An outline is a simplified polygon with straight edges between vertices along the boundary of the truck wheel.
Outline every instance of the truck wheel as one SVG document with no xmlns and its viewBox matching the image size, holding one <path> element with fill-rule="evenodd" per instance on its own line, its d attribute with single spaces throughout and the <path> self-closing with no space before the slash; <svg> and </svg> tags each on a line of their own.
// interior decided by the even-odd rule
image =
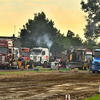
<svg viewBox="0 0 100 100">
<path fill-rule="evenodd" d="M 44 63 L 43 67 L 46 68 L 47 68 L 47 62 L 44 62 Z"/>
<path fill-rule="evenodd" d="M 92 73 L 95 73 L 95 71 L 92 71 Z"/>
</svg>

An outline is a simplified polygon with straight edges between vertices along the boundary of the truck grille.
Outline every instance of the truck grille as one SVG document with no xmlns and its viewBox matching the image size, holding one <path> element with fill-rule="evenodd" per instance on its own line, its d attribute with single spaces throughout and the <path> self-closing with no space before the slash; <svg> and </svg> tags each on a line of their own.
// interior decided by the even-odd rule
<svg viewBox="0 0 100 100">
<path fill-rule="evenodd" d="M 37 58 L 38 57 L 34 56 L 33 57 L 34 62 L 37 62 Z"/>
<path fill-rule="evenodd" d="M 95 62 L 95 68 L 99 70 L 100 70 L 100 63 L 99 62 Z"/>
<path fill-rule="evenodd" d="M 100 62 L 95 62 L 95 66 L 100 66 Z"/>
</svg>

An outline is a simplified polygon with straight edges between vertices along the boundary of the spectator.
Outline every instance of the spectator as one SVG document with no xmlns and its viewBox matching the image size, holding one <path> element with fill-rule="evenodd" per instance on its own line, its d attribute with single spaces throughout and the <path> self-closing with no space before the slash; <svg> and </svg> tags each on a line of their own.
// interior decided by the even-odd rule
<svg viewBox="0 0 100 100">
<path fill-rule="evenodd" d="M 62 64 L 63 64 L 63 62 L 61 58 L 59 63 Z"/>
<path fill-rule="evenodd" d="M 59 60 L 60 59 L 56 58 L 56 62 L 59 62 Z"/>
<path fill-rule="evenodd" d="M 21 59 L 21 70 L 23 70 L 25 62 L 24 60 L 24 56 L 21 55 L 20 57 Z"/>
<path fill-rule="evenodd" d="M 89 71 L 91 71 L 92 61 L 93 61 L 92 58 L 89 60 Z"/>
</svg>

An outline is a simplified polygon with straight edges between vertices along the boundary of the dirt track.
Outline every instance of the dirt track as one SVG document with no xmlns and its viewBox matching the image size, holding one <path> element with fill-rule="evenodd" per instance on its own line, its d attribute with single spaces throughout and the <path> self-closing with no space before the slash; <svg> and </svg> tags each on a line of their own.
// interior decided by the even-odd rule
<svg viewBox="0 0 100 100">
<path fill-rule="evenodd" d="M 100 72 L 98 75 L 97 73 L 93 74 L 92 72 L 48 72 L 42 73 L 44 72 L 39 72 L 37 73 L 32 73 L 14 74 L 4 75 L 0 75 L 0 100 L 64 100 L 66 94 L 70 94 L 71 98 L 71 100 L 83 100 L 83 98 L 90 97 L 98 93 L 99 92 L 100 78 Z"/>
</svg>

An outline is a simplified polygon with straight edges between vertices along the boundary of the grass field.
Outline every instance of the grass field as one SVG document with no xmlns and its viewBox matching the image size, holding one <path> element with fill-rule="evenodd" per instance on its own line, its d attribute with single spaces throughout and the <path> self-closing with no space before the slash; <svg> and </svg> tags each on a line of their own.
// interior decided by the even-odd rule
<svg viewBox="0 0 100 100">
<path fill-rule="evenodd" d="M 100 100 L 100 94 L 98 94 L 94 96 L 89 98 L 83 99 L 86 100 Z"/>
<path fill-rule="evenodd" d="M 17 71 L 15 69 L 15 71 L 1 72 L 0 71 L 0 75 L 5 74 L 11 74 L 15 73 L 13 74 L 18 73 L 28 73 L 33 72 L 31 73 L 40 72 L 63 72 L 64 70 L 64 72 L 67 71 L 72 71 L 70 69 L 66 69 L 66 71 L 65 69 L 57 70 L 51 70 L 51 68 L 47 68 L 39 67 L 34 67 L 34 71 L 32 68 L 32 70 L 28 70 L 24 69 L 23 71 L 19 71 L 21 70 Z M 76 67 L 75 71 L 89 71 L 87 70 L 78 70 Z"/>
<path fill-rule="evenodd" d="M 33 71 L 35 70 L 29 71 L 31 70 L 27 71 L 26 70 L 20 71 L 14 71 L 4 72 L 0 72 L 0 75 L 6 74 L 10 74 L 23 73 L 30 73 L 43 72 L 60 72 L 58 71 L 63 72 L 64 70 L 63 71 L 57 70 L 50 70 L 46 68 L 44 69 L 39 69 L 39 71 Z"/>
</svg>

